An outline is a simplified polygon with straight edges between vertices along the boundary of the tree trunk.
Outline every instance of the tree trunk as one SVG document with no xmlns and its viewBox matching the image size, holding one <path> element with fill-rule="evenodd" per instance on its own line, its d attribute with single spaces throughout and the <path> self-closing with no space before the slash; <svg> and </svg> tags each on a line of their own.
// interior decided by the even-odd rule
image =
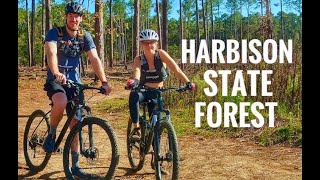
<svg viewBox="0 0 320 180">
<path fill-rule="evenodd" d="M 110 18 L 109 18 L 110 34 L 110 52 L 109 63 L 109 67 L 112 68 L 113 66 L 113 24 L 112 9 L 112 0 L 110 0 L 109 9 L 110 10 L 109 13 Z"/>
<path fill-rule="evenodd" d="M 97 50 L 97 52 L 101 61 L 101 63 L 104 70 L 105 61 L 104 58 L 105 57 L 104 52 L 104 34 L 103 17 L 103 13 L 104 5 L 102 0 L 95 0 L 95 42 Z"/>
<path fill-rule="evenodd" d="M 162 31 L 163 35 L 162 36 L 162 42 L 163 40 L 162 49 L 164 49 L 166 51 L 168 51 L 168 24 L 167 20 L 168 21 L 167 4 L 167 0 L 163 0 L 162 3 Z"/>
<path fill-rule="evenodd" d="M 32 20 L 31 25 L 32 29 L 31 27 L 31 64 L 29 65 L 34 66 L 35 66 L 36 63 L 35 58 L 35 54 L 34 50 L 35 46 L 35 35 L 34 37 L 35 33 L 35 11 L 36 9 L 35 4 L 35 0 L 32 0 L 32 12 L 31 16 Z"/>
<path fill-rule="evenodd" d="M 42 27 L 41 38 L 41 42 L 44 42 L 45 38 L 46 31 L 45 30 L 45 11 L 46 7 L 45 2 L 46 1 L 42 0 Z M 45 52 L 44 43 L 42 46 L 42 67 L 44 70 L 45 66 Z"/>
<path fill-rule="evenodd" d="M 159 39 L 159 48 L 162 48 L 162 36 L 161 29 L 161 25 L 160 21 L 161 23 L 160 17 L 159 4 L 158 0 L 156 0 L 156 6 L 157 20 L 158 31 Z"/>
<path fill-rule="evenodd" d="M 28 63 L 29 61 L 28 65 L 31 66 L 31 60 L 32 62 L 31 57 L 32 57 L 31 52 L 31 44 L 30 40 L 31 42 L 30 36 L 29 17 L 28 4 L 28 0 L 26 0 L 26 17 L 27 31 L 27 35 L 28 51 Z"/>
<path fill-rule="evenodd" d="M 180 10 L 179 12 L 180 16 L 180 34 L 179 32 L 180 36 L 180 44 L 179 42 L 180 50 L 180 54 L 182 54 L 182 47 L 183 31 L 183 23 L 182 10 L 183 12 L 182 5 L 182 0 L 179 0 Z M 180 63 L 180 66 L 181 70 L 184 70 L 184 64 L 182 63 Z"/>
<path fill-rule="evenodd" d="M 210 1 L 210 10 L 211 8 L 210 12 L 211 28 L 210 39 L 215 39 L 215 31 L 214 24 L 215 26 L 213 18 L 214 13 L 213 12 L 213 3 L 214 2 Z M 211 42 L 210 43 L 211 45 Z"/>
<path fill-rule="evenodd" d="M 280 13 L 281 17 L 280 15 L 281 23 L 281 37 L 284 41 L 285 40 L 284 37 L 284 24 L 283 20 L 284 22 L 283 17 L 283 8 L 282 10 L 283 6 L 282 0 L 280 0 L 280 4 L 281 14 Z"/>
<path fill-rule="evenodd" d="M 207 31 L 206 26 L 206 19 L 205 12 L 206 14 L 203 0 L 201 0 L 202 4 L 202 13 L 203 25 L 204 35 L 205 37 L 203 38 L 207 40 L 207 32 L 206 29 Z"/>
<path fill-rule="evenodd" d="M 140 15 L 139 16 L 140 10 L 140 0 L 134 0 L 134 13 L 133 30 L 133 38 L 132 42 L 133 46 L 133 56 L 132 60 L 133 62 L 134 58 L 140 54 L 139 49 L 139 27 L 140 23 L 139 19 Z"/>
<path fill-rule="evenodd" d="M 265 0 L 266 8 L 266 13 L 267 21 L 266 32 L 267 30 L 266 34 L 266 38 L 268 39 L 272 39 L 273 37 L 273 28 L 272 19 L 270 7 L 270 0 Z"/>
<path fill-rule="evenodd" d="M 198 0 L 194 0 L 196 1 L 196 29 L 197 27 L 196 34 L 196 52 L 198 51 L 199 47 L 200 39 L 199 24 L 199 19 L 198 4 Z"/>
<path fill-rule="evenodd" d="M 242 21 L 242 0 L 240 0 L 240 41 L 242 41 L 243 36 Z M 240 44 L 240 50 L 241 48 L 241 42 Z"/>
<path fill-rule="evenodd" d="M 45 15 L 46 19 L 46 33 L 52 28 L 51 19 L 51 8 L 52 4 L 51 0 L 46 0 L 46 17 Z"/>
<path fill-rule="evenodd" d="M 127 55 L 127 42 L 126 38 L 127 36 L 126 27 L 122 28 L 124 29 L 123 39 L 123 43 L 124 49 L 123 47 L 124 51 L 124 61 L 125 69 L 127 69 L 127 57 L 126 59 Z"/>
</svg>

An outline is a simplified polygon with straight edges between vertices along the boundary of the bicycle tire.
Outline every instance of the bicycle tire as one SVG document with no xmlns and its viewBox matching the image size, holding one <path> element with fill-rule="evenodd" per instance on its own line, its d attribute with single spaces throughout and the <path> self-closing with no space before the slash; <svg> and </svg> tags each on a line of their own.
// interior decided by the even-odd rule
<svg viewBox="0 0 320 180">
<path fill-rule="evenodd" d="M 113 176 L 116 169 L 118 165 L 119 159 L 119 155 L 117 139 L 114 133 L 114 131 L 112 127 L 108 124 L 108 122 L 100 118 L 96 117 L 87 117 L 83 119 L 81 129 L 82 127 L 82 131 L 84 131 L 84 127 L 90 125 L 95 125 L 99 127 L 105 132 L 102 133 L 106 133 L 107 137 L 110 141 L 111 149 L 111 159 L 110 164 L 98 162 L 104 167 L 108 166 L 109 167 L 106 173 L 103 171 L 104 176 L 100 178 L 107 179 L 112 179 Z M 77 125 L 79 124 L 76 124 L 71 130 L 66 140 L 63 152 L 63 161 L 64 171 L 67 179 L 75 179 L 72 174 L 69 167 L 69 160 L 72 141 L 79 131 Z M 94 139 L 94 141 L 104 138 L 99 136 L 98 138 Z M 101 148 L 100 151 L 107 149 L 105 148 Z M 99 143 L 94 143 L 97 144 L 101 144 Z M 91 170 L 94 169 L 93 167 Z M 95 167 L 97 166 L 96 164 Z"/>
<path fill-rule="evenodd" d="M 51 156 L 51 154 L 50 153 L 46 153 L 42 148 L 42 146 L 45 136 L 48 132 L 50 127 L 49 123 L 49 119 L 46 115 L 44 111 L 43 111 L 39 109 L 33 112 L 29 117 L 25 128 L 24 134 L 23 147 L 26 164 L 29 168 L 30 171 L 34 172 L 38 172 L 43 170 L 46 166 Z M 44 157 L 43 158 L 43 159 L 36 157 L 35 152 L 36 154 L 37 150 L 40 150 L 39 155 Z M 33 157 L 29 156 L 28 150 L 30 150 L 30 149 L 34 152 Z M 35 119 L 38 118 L 39 116 L 40 123 L 36 125 Z M 36 163 L 31 159 L 40 160 L 36 165 Z M 35 129 L 31 131 L 32 125 L 35 125 Z M 29 132 L 32 132 L 32 134 L 29 138 Z"/>
<path fill-rule="evenodd" d="M 139 151 L 138 149 L 140 156 L 139 161 L 137 164 L 134 160 L 132 153 L 132 146 L 130 138 L 130 135 L 133 129 L 132 122 L 130 118 L 129 119 L 127 129 L 127 153 L 130 165 L 133 172 L 136 172 L 142 169 L 144 164 L 145 158 L 145 154 L 143 155 L 141 155 L 140 145 L 139 143 L 139 147 L 136 146 L 138 145 L 135 145 L 136 148 L 139 148 Z M 141 129 L 141 134 L 143 130 L 144 131 L 143 127 L 141 126 L 140 125 Z"/>
<path fill-rule="evenodd" d="M 176 134 L 172 124 L 165 119 L 163 119 L 158 122 L 159 124 L 158 134 L 159 140 L 159 148 L 156 147 L 155 148 L 155 162 L 157 162 L 158 163 L 154 163 L 156 172 L 156 178 L 157 180 L 166 179 L 175 180 L 179 179 L 179 155 L 178 144 Z M 166 158 L 164 159 L 171 159 L 168 161 L 172 161 L 172 171 L 171 175 L 168 175 L 162 176 L 162 173 L 163 169 L 161 169 L 161 164 L 163 163 L 162 159 Z M 169 151 L 165 153 L 165 157 L 160 147 L 165 143 L 161 141 L 161 136 L 165 138 L 168 138 L 169 146 Z M 167 137 L 164 137 L 163 134 L 166 130 L 167 132 Z M 157 154 L 160 154 L 160 159 L 158 159 Z"/>
</svg>

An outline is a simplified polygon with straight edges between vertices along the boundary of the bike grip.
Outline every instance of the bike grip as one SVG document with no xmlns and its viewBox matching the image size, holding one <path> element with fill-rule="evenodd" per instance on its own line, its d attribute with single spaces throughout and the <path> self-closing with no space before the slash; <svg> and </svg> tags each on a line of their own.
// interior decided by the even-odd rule
<svg viewBox="0 0 320 180">
<path fill-rule="evenodd" d="M 191 83 L 191 87 L 193 87 L 190 89 L 194 90 L 196 87 L 197 86 L 193 83 Z"/>
<path fill-rule="evenodd" d="M 106 90 L 105 89 L 101 87 L 99 93 L 104 94 L 106 93 Z"/>
<path fill-rule="evenodd" d="M 195 85 L 194 83 L 188 82 L 186 84 L 186 88 L 189 90 L 194 90 L 196 86 Z"/>
<path fill-rule="evenodd" d="M 133 87 L 135 83 L 133 79 L 129 79 L 127 83 L 128 88 L 129 87 Z"/>
</svg>

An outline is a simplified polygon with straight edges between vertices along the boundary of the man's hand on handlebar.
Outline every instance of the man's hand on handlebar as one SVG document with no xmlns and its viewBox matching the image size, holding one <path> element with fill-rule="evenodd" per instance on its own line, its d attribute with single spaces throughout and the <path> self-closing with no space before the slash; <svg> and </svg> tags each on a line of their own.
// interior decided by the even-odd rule
<svg viewBox="0 0 320 180">
<path fill-rule="evenodd" d="M 108 84 L 107 82 L 102 82 L 102 86 L 101 87 L 105 89 L 105 93 L 103 94 L 108 95 L 110 94 L 108 93 L 110 93 L 112 89 L 111 88 Z"/>
<path fill-rule="evenodd" d="M 59 72 L 54 74 L 55 78 L 55 80 L 61 83 L 62 84 L 66 84 L 67 83 L 66 80 L 67 82 L 66 76 L 62 73 Z"/>
</svg>

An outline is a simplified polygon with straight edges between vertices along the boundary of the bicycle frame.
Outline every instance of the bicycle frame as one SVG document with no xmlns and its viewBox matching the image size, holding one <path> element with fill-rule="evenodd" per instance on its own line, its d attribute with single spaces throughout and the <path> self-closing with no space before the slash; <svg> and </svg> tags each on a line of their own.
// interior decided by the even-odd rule
<svg viewBox="0 0 320 180">
<path fill-rule="evenodd" d="M 165 113 L 166 115 L 166 120 L 168 120 L 170 122 L 171 115 L 170 117 L 170 110 L 166 109 L 164 109 L 162 94 L 162 92 L 160 91 L 154 90 L 158 93 L 157 96 L 157 102 L 155 107 L 152 112 L 152 117 L 147 119 L 149 119 L 149 121 L 146 121 L 146 104 L 151 102 L 144 102 L 142 105 L 143 111 L 142 120 L 146 122 L 141 122 L 145 128 L 146 128 L 144 132 L 142 132 L 142 138 L 145 139 L 145 136 L 147 135 L 152 136 L 155 143 L 153 148 L 159 148 L 159 139 L 158 134 L 159 124 L 160 126 L 159 120 L 162 119 L 162 113 Z M 148 154 L 147 153 L 149 150 L 152 143 L 152 141 L 144 140 L 145 142 L 143 144 L 144 154 Z M 157 152 L 159 152 L 159 149 L 157 149 Z M 147 133 L 149 134 L 145 134 L 146 133 Z"/>
<path fill-rule="evenodd" d="M 84 99 L 84 89 L 80 89 L 79 94 L 68 101 L 67 104 L 72 102 L 72 106 L 71 111 L 67 117 L 67 119 L 56 141 L 54 149 L 54 152 L 57 151 L 61 143 L 63 138 L 66 134 L 68 128 L 73 118 L 77 116 L 78 123 L 76 124 L 79 130 L 79 135 L 80 153 L 86 157 L 88 157 L 88 152 L 85 151 L 83 143 L 82 134 L 82 122 L 84 117 L 83 116 L 83 110 L 85 110 L 87 115 L 86 114 L 87 117 L 91 116 L 91 109 L 90 107 L 86 105 L 86 103 Z M 93 147 L 92 132 L 92 125 L 89 124 L 88 127 L 89 141 L 90 147 Z M 93 87 L 92 88 L 88 87 L 87 87 L 87 89 L 98 89 Z M 51 111 L 51 110 L 46 113 L 46 117 Z M 39 124 L 44 120 L 45 119 L 42 119 Z M 79 113 L 76 112 L 80 111 L 79 112 Z"/>
</svg>

